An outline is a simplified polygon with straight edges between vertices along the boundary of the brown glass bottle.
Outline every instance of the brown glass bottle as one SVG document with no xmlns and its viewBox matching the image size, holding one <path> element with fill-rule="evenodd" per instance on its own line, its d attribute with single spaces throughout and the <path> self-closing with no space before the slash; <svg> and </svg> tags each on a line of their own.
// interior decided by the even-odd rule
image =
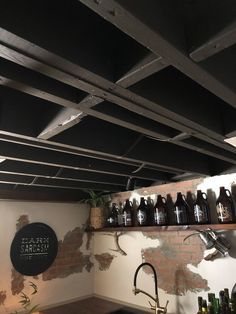
<svg viewBox="0 0 236 314">
<path fill-rule="evenodd" d="M 148 225 L 148 210 L 147 201 L 143 198 L 145 197 L 141 197 L 140 202 L 140 204 L 138 208 L 137 209 L 137 214 L 136 212 L 137 220 L 137 224 L 140 226 L 144 226 Z"/>
<path fill-rule="evenodd" d="M 166 199 L 160 195 L 159 196 L 158 194 L 156 203 L 154 207 L 154 224 L 157 225 L 167 225 L 168 223 L 168 210 L 166 204 Z"/>
<path fill-rule="evenodd" d="M 118 225 L 118 208 L 116 203 L 112 203 L 112 206 L 111 211 L 107 219 L 107 227 L 117 227 Z"/>
<path fill-rule="evenodd" d="M 132 202 L 127 199 L 126 200 L 123 210 L 123 223 L 125 227 L 133 226 L 133 215 Z"/>
<path fill-rule="evenodd" d="M 197 314 L 202 314 L 202 307 L 203 301 L 202 297 L 198 297 L 198 310 Z"/>
<path fill-rule="evenodd" d="M 184 225 L 189 224 L 189 209 L 188 205 L 184 199 L 183 200 L 183 196 L 181 192 L 178 192 L 176 201 L 174 205 L 174 216 L 175 224 L 178 225 Z"/>
<path fill-rule="evenodd" d="M 224 188 L 225 187 L 220 187 L 220 193 L 218 198 L 216 202 L 216 207 L 218 219 L 219 224 L 220 223 L 231 223 L 235 222 L 235 211 L 233 202 L 230 191 Z"/>
<path fill-rule="evenodd" d="M 206 193 L 202 192 L 201 190 L 197 190 L 197 197 L 195 202 L 194 203 L 194 223 L 199 224 L 209 224 L 210 222 L 210 210 L 209 205 L 207 201 L 207 197 Z"/>
</svg>

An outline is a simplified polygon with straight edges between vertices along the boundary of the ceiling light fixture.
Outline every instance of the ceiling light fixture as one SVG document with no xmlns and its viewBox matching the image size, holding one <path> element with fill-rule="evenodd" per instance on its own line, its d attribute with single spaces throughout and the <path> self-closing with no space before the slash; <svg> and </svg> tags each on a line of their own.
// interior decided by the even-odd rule
<svg viewBox="0 0 236 314">
<path fill-rule="evenodd" d="M 225 140 L 224 141 L 233 146 L 236 147 L 236 136 L 228 138 L 223 139 Z"/>
</svg>

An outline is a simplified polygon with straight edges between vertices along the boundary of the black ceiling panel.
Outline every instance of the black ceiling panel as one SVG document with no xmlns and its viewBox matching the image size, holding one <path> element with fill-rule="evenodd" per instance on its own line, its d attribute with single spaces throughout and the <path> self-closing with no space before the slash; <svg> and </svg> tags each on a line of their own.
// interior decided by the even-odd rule
<svg viewBox="0 0 236 314">
<path fill-rule="evenodd" d="M 114 80 L 126 71 L 148 52 L 147 48 L 143 47 L 134 40 L 97 15 L 77 0 L 69 0 L 65 1 L 59 0 L 41 1 L 37 3 L 27 0 L 20 3 L 13 0 L 1 1 L 0 26 L 28 40 L 61 56 L 103 76 Z"/>
<path fill-rule="evenodd" d="M 53 141 L 58 142 L 89 149 L 94 149 L 98 151 L 103 151 L 111 154 L 115 154 L 120 156 L 124 155 L 138 138 L 141 135 L 137 133 L 118 126 L 117 125 L 99 120 L 93 117 L 87 117 L 78 124 L 56 136 L 52 138 Z"/>
<path fill-rule="evenodd" d="M 236 7 L 234 1 L 196 1 L 185 0 L 180 3 L 169 1 L 137 1 L 111 0 L 107 1 L 77 0 L 60 1 L 3 0 L 0 4 L 0 197 L 13 199 L 75 201 L 87 196 L 85 189 L 91 189 L 107 193 L 204 176 L 209 176 L 229 171 L 236 166 L 236 148 L 224 140 L 236 136 L 236 91 L 235 87 Z"/>
</svg>

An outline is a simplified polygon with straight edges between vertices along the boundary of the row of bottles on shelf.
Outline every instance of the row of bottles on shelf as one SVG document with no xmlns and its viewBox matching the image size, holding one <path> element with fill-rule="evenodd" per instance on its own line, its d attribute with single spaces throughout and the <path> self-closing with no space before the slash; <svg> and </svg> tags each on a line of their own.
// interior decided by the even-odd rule
<svg viewBox="0 0 236 314">
<path fill-rule="evenodd" d="M 180 192 L 177 193 L 177 198 L 173 208 L 172 215 L 174 219 L 171 220 L 166 198 L 158 194 L 156 203 L 153 207 L 144 197 L 141 197 L 139 206 L 135 209 L 132 204 L 132 202 L 127 199 L 123 208 L 120 209 L 116 203 L 112 203 L 112 208 L 107 220 L 107 226 L 112 227 L 123 226 L 128 227 L 138 225 L 138 226 L 157 225 L 161 226 L 173 224 L 176 225 L 201 224 L 211 224 L 210 209 L 206 194 L 200 190 L 197 190 L 197 196 L 193 206 L 193 212 L 191 213 L 190 207 L 187 202 L 184 195 Z M 220 194 L 216 201 L 216 210 L 219 223 L 231 223 L 235 222 L 235 214 L 234 203 L 230 191 L 220 186 Z"/>
<path fill-rule="evenodd" d="M 208 293 L 208 300 L 203 299 L 202 297 L 198 297 L 198 310 L 197 314 L 236 314 L 236 293 L 232 293 L 231 298 L 229 295 L 229 291 L 226 287 L 225 289 L 220 291 L 219 294 L 219 298 L 216 297 L 214 293 Z"/>
</svg>

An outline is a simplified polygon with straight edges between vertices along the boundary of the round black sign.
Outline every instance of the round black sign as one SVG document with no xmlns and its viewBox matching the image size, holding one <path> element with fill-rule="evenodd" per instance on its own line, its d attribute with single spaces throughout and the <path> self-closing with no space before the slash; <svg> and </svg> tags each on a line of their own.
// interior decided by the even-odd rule
<svg viewBox="0 0 236 314">
<path fill-rule="evenodd" d="M 17 232 L 12 242 L 10 251 L 10 255 L 12 263 L 15 269 L 20 273 L 24 275 L 32 276 L 37 275 L 43 272 L 49 268 L 53 262 L 56 257 L 58 249 L 58 241 L 55 233 L 48 225 L 41 223 L 32 223 L 25 226 Z"/>
</svg>

